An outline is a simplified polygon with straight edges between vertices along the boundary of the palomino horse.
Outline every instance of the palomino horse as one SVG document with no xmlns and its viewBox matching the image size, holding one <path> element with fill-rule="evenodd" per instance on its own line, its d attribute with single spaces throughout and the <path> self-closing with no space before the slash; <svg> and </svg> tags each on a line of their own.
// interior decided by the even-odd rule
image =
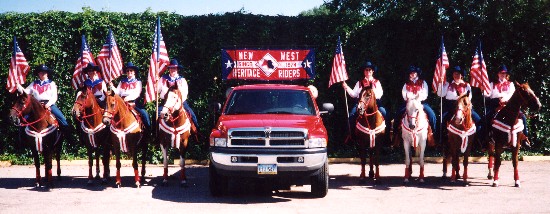
<svg viewBox="0 0 550 214">
<path fill-rule="evenodd" d="M 104 167 L 104 171 L 102 183 L 106 183 L 106 182 L 110 175 L 109 165 L 110 153 L 111 148 L 109 131 L 106 129 L 106 125 L 102 122 L 104 110 L 99 105 L 89 87 L 83 87 L 78 90 L 75 102 L 72 109 L 73 114 L 80 123 L 80 127 L 82 128 L 81 138 L 84 142 L 87 149 L 87 153 L 89 160 L 89 169 L 88 184 L 93 184 L 93 175 L 92 171 L 93 165 L 93 155 L 95 152 L 96 168 L 96 178 L 100 178 L 99 157 L 100 150 L 103 150 L 103 155 L 102 162 Z"/>
<path fill-rule="evenodd" d="M 452 164 L 451 183 L 458 180 L 460 167 L 459 166 L 459 158 L 460 154 L 464 154 L 463 167 L 464 165 L 463 180 L 468 186 L 467 180 L 468 178 L 467 170 L 468 164 L 468 160 L 472 146 L 472 142 L 474 142 L 476 130 L 476 126 L 471 116 L 472 110 L 472 104 L 469 95 L 469 91 L 457 99 L 457 103 L 456 112 L 447 124 L 448 136 L 448 140 L 444 146 L 443 173 L 443 177 L 446 177 L 448 163 L 450 160 Z"/>
<path fill-rule="evenodd" d="M 159 133 L 158 137 L 163 156 L 164 171 L 163 178 L 163 184 L 168 183 L 168 162 L 167 151 L 170 147 L 178 149 L 180 157 L 180 165 L 181 169 L 180 180 L 180 185 L 183 186 L 187 185 L 185 170 L 185 155 L 188 144 L 188 140 L 190 133 L 191 124 L 188 116 L 183 106 L 182 96 L 176 85 L 169 88 L 161 113 L 161 117 L 159 121 Z"/>
<path fill-rule="evenodd" d="M 52 157 L 54 152 L 57 163 L 57 174 L 59 178 L 61 173 L 60 164 L 60 157 L 61 147 L 60 134 L 58 130 L 58 125 L 56 120 L 49 111 L 45 109 L 43 105 L 36 99 L 32 96 L 24 93 L 17 96 L 16 100 L 13 106 L 10 110 L 10 119 L 15 125 L 25 127 L 25 134 L 22 134 L 23 141 L 30 145 L 36 169 L 36 179 L 35 186 L 39 188 L 41 179 L 40 172 L 40 165 L 39 154 L 43 154 L 45 167 L 45 175 L 47 179 L 47 187 L 52 187 Z"/>
<path fill-rule="evenodd" d="M 142 167 L 141 176 L 144 177 L 146 172 L 145 169 L 145 164 L 147 156 L 147 141 L 142 141 L 143 133 L 143 129 L 138 118 L 140 116 L 135 117 L 122 98 L 111 91 L 105 92 L 106 98 L 106 106 L 103 118 L 103 124 L 110 125 L 111 135 L 112 147 L 116 157 L 116 166 L 117 170 L 116 177 L 116 183 L 117 187 L 121 186 L 120 170 L 121 166 L 120 160 L 121 152 L 129 153 L 132 157 L 132 165 L 134 169 L 135 186 L 140 188 L 140 177 L 138 171 L 138 162 L 137 158 L 138 149 L 141 149 L 142 153 Z"/>
<path fill-rule="evenodd" d="M 361 180 L 365 179 L 366 152 L 367 146 L 370 150 L 369 164 L 370 168 L 369 174 L 369 178 L 374 178 L 375 182 L 379 184 L 379 158 L 380 150 L 385 133 L 385 124 L 384 119 L 378 108 L 375 95 L 371 87 L 364 87 L 360 94 L 360 99 L 358 105 L 358 116 L 355 129 L 355 133 L 357 137 L 360 157 L 361 161 L 361 171 L 360 178 Z M 373 170 L 373 163 L 376 167 L 376 174 Z"/>
<path fill-rule="evenodd" d="M 512 162 L 514 169 L 514 178 L 516 187 L 520 187 L 520 183 L 518 169 L 518 155 L 521 145 L 521 140 L 526 139 L 526 137 L 522 131 L 524 127 L 520 117 L 520 110 L 523 106 L 536 111 L 541 109 L 541 104 L 538 98 L 530 88 L 527 83 L 522 84 L 516 83 L 516 89 L 506 105 L 497 113 L 491 122 L 492 126 L 490 135 L 491 139 L 488 145 L 489 161 L 489 178 L 491 175 L 491 170 L 493 156 L 495 157 L 494 168 L 494 175 L 493 186 L 495 187 L 499 186 L 499 170 L 501 163 L 501 155 L 505 148 L 512 148 Z"/>
<path fill-rule="evenodd" d="M 402 136 L 405 154 L 405 170 L 404 183 L 408 184 L 410 178 L 412 173 L 412 157 L 410 153 L 410 148 L 412 147 L 416 155 L 419 156 L 420 173 L 419 178 L 419 182 L 422 183 L 424 182 L 424 152 L 426 147 L 426 143 L 429 123 L 426 114 L 423 109 L 423 106 L 419 100 L 417 100 L 418 96 L 413 99 L 409 99 L 406 104 L 406 112 L 401 124 L 402 128 Z"/>
</svg>

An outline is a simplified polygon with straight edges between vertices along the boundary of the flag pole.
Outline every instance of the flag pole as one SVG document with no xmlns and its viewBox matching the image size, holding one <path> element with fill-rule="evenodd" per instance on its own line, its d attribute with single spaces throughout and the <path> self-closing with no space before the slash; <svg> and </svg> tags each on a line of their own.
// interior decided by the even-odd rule
<svg viewBox="0 0 550 214">
<path fill-rule="evenodd" d="M 442 133 L 443 127 L 442 129 L 443 123 L 443 107 L 442 109 L 443 101 L 442 103 L 443 98 L 441 96 L 440 99 L 440 116 L 439 135 L 439 145 L 442 145 Z M 444 43 L 443 42 L 443 34 L 442 37 L 440 51 L 440 69 L 443 69 L 443 51 L 442 47 Z M 444 76 L 442 72 L 441 74 L 443 75 L 440 77 L 440 81 L 438 84 L 438 90 L 442 90 L 443 86 L 443 81 L 445 81 L 445 74 Z M 439 88 L 440 86 L 442 88 L 440 89 Z M 437 95 L 437 91 L 436 92 Z"/>
<path fill-rule="evenodd" d="M 344 87 L 344 96 L 346 107 L 346 115 L 347 117 L 345 118 L 349 118 L 349 110 L 347 96 L 347 91 Z M 350 123 L 349 121 L 345 122 L 347 123 L 348 129 L 349 138 L 351 138 L 352 134 L 351 136 L 351 128 Z M 342 81 L 345 82 L 345 81 L 346 80 Z"/>
<path fill-rule="evenodd" d="M 158 89 L 158 82 L 160 78 L 158 75 L 160 67 L 159 69 L 160 41 L 160 17 L 157 17 L 156 35 L 155 36 L 156 44 L 156 48 L 155 53 L 156 51 L 156 56 L 154 60 L 155 66 L 155 74 L 154 72 L 155 78 L 155 85 L 154 89 L 156 94 L 155 99 L 156 103 L 155 114 L 155 123 L 158 124 L 158 118 L 159 112 L 158 114 L 159 106 L 159 97 L 160 92 Z M 157 129 L 155 133 L 158 137 L 158 130 Z"/>
</svg>

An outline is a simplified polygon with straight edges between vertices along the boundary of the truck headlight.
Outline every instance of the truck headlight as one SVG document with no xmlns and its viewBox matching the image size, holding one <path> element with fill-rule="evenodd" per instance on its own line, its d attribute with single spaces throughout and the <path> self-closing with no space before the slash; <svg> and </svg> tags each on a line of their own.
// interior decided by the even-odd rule
<svg viewBox="0 0 550 214">
<path fill-rule="evenodd" d="M 327 145 L 327 140 L 324 138 L 313 138 L 309 139 L 309 144 L 308 142 L 309 148 L 311 148 L 326 147 Z"/>
<path fill-rule="evenodd" d="M 210 146 L 222 147 L 226 147 L 227 146 L 227 142 L 226 138 L 211 138 L 210 141 Z"/>
</svg>

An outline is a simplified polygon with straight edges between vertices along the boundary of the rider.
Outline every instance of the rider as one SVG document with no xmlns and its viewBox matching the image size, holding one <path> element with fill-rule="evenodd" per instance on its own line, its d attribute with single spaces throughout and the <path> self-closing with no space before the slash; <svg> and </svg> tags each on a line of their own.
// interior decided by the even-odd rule
<svg viewBox="0 0 550 214">
<path fill-rule="evenodd" d="M 84 83 L 85 86 L 90 88 L 100 106 L 100 107 L 105 108 L 105 97 L 106 99 L 104 92 L 108 91 L 104 81 L 99 75 L 100 68 L 93 63 L 91 61 L 84 70 L 87 76 L 87 78 Z"/>
<path fill-rule="evenodd" d="M 168 91 L 169 87 L 177 84 L 182 96 L 181 98 L 184 104 L 184 108 L 188 113 L 191 117 L 193 122 L 192 127 L 192 132 L 196 132 L 198 124 L 197 119 L 193 111 L 189 106 L 187 100 L 188 91 L 188 87 L 186 79 L 178 74 L 178 69 L 182 69 L 184 66 L 179 65 L 177 60 L 172 59 L 168 65 L 169 73 L 162 76 L 160 80 L 160 87 L 157 88 L 160 92 L 160 99 L 164 99 L 165 96 Z M 158 111 L 159 117 L 163 106 L 159 106 Z"/>
<path fill-rule="evenodd" d="M 136 78 L 136 73 L 139 73 L 139 68 L 132 63 L 133 62 L 128 62 L 123 70 L 127 76 L 121 80 L 116 88 L 114 86 L 112 83 L 109 83 L 111 90 L 113 90 L 115 94 L 117 94 L 123 98 L 125 102 L 126 102 L 136 110 L 140 115 L 142 120 L 145 125 L 147 130 L 150 130 L 151 126 L 149 116 L 147 112 L 141 104 L 140 102 L 134 102 L 139 98 L 141 94 L 142 88 L 142 82 Z"/>
<path fill-rule="evenodd" d="M 409 98 L 413 98 L 418 96 L 419 101 L 421 101 L 428 118 L 430 126 L 428 128 L 428 140 L 427 138 L 428 145 L 434 145 L 433 132 L 432 130 L 436 130 L 436 118 L 435 114 L 432 109 L 425 101 L 428 95 L 428 85 L 424 80 L 419 78 L 422 72 L 420 68 L 414 66 L 410 66 L 407 72 L 409 76 L 409 80 L 404 85 L 402 89 L 402 95 L 404 102 L 399 110 L 395 116 L 395 120 L 393 126 L 394 133 L 394 139 L 399 139 L 397 137 L 400 131 L 401 118 L 404 113 L 406 109 L 406 103 Z"/>
<path fill-rule="evenodd" d="M 484 96 L 489 98 L 487 109 L 488 109 L 486 119 L 493 118 L 496 113 L 498 108 L 505 106 L 508 101 L 512 96 L 515 90 L 514 84 L 510 80 L 509 82 L 510 75 L 509 71 L 505 65 L 500 65 L 497 75 L 498 77 L 497 81 L 490 83 L 491 90 L 489 94 L 484 94 Z M 528 128 L 526 122 L 526 118 L 523 113 L 519 115 L 521 115 L 524 127 L 523 133 L 528 137 Z"/>
<path fill-rule="evenodd" d="M 378 108 L 379 112 L 381 113 L 385 120 L 386 124 L 386 129 L 389 129 L 390 125 L 389 124 L 390 120 L 387 117 L 386 110 L 381 104 L 381 98 L 383 95 L 383 90 L 380 81 L 374 78 L 373 75 L 377 70 L 377 68 L 374 64 L 369 61 L 367 61 L 361 68 L 364 74 L 364 78 L 356 83 L 353 89 L 349 87 L 345 81 L 343 82 L 342 86 L 352 98 L 359 100 L 361 91 L 365 87 L 371 86 L 375 95 Z M 355 123 L 358 116 L 357 113 L 357 108 L 358 104 L 357 102 L 350 112 L 349 121 L 351 127 L 355 127 Z"/>
<path fill-rule="evenodd" d="M 70 145 L 74 142 L 70 129 L 65 117 L 55 103 L 58 99 L 57 86 L 55 82 L 49 79 L 50 76 L 52 76 L 53 71 L 45 65 L 43 64 L 34 69 L 34 75 L 38 76 L 38 79 L 28 85 L 27 88 L 23 88 L 20 84 L 16 85 L 19 92 L 20 93 L 32 94 L 40 103 L 54 115 L 60 126 L 60 130 L 67 139 L 66 139 Z"/>
<path fill-rule="evenodd" d="M 465 72 L 459 66 L 455 66 L 452 71 L 453 80 L 451 83 L 445 82 L 442 87 L 437 89 L 437 95 L 444 98 L 443 105 L 443 118 L 442 125 L 444 125 L 450 120 L 453 115 L 453 112 L 456 110 L 457 100 L 460 96 L 468 92 L 469 92 L 469 97 L 471 100 L 472 94 L 470 84 L 464 81 L 463 78 L 465 76 Z M 472 108 L 471 113 L 472 118 L 476 124 L 476 129 L 478 132 L 481 128 L 480 117 Z"/>
</svg>

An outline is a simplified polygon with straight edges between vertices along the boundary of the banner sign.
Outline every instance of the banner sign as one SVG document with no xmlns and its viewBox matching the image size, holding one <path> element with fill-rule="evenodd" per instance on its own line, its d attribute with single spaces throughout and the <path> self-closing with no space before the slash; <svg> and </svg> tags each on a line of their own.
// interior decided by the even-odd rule
<svg viewBox="0 0 550 214">
<path fill-rule="evenodd" d="M 235 49 L 222 49 L 222 80 L 263 80 L 267 81 L 276 80 L 288 80 L 311 79 L 315 78 L 315 54 L 313 49 L 295 50 L 257 50 Z"/>
</svg>

